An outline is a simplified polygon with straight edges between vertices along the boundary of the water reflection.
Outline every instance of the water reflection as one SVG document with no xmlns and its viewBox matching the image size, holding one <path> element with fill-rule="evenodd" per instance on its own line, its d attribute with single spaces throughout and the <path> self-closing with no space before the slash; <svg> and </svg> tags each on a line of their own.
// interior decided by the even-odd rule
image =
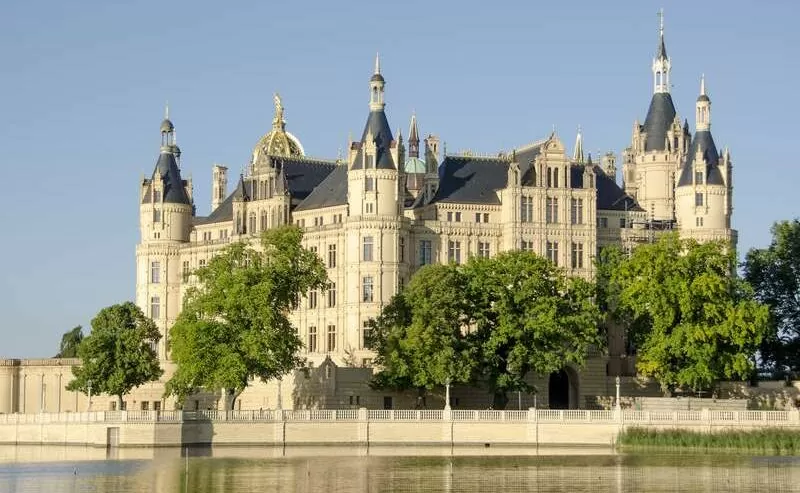
<svg viewBox="0 0 800 493">
<path fill-rule="evenodd" d="M 454 449 L 455 457 L 427 446 L 419 451 L 425 454 L 409 458 L 409 449 L 380 450 L 355 448 L 324 447 L 283 449 L 267 448 L 225 448 L 189 450 L 189 461 L 185 459 L 186 449 L 122 449 L 116 459 L 105 459 L 105 449 L 68 448 L 45 451 L 40 447 L 14 447 L 13 458 L 8 448 L 0 448 L 0 479 L 0 492 L 132 492 L 177 493 L 187 491 L 199 493 L 280 492 L 476 492 L 499 491 L 577 492 L 758 491 L 795 491 L 800 481 L 800 457 L 754 457 L 728 454 L 682 455 L 614 455 L 605 450 L 589 450 L 592 454 L 570 455 L 563 448 L 560 455 L 535 455 L 535 449 L 524 449 L 528 454 L 504 455 L 500 449 L 473 449 L 468 456 L 465 450 Z"/>
</svg>

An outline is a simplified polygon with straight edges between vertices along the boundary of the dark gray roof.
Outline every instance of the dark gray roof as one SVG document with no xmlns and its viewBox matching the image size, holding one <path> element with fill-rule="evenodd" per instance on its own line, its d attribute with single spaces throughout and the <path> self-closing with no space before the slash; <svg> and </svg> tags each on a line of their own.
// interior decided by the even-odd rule
<svg viewBox="0 0 800 493">
<path fill-rule="evenodd" d="M 341 168 L 335 162 L 309 159 L 305 158 L 277 156 L 270 156 L 273 164 L 279 171 L 279 176 L 284 179 L 291 197 L 291 208 L 295 209 L 336 169 Z M 233 203 L 234 199 L 249 200 L 252 195 L 252 182 L 241 178 L 236 188 L 208 217 L 196 218 L 195 224 L 204 224 L 229 221 L 233 219 Z"/>
<path fill-rule="evenodd" d="M 440 167 L 440 182 L 438 190 L 432 202 L 501 204 L 496 191 L 507 187 L 508 159 L 475 157 L 447 156 Z M 627 195 L 615 181 L 604 173 L 598 165 L 592 165 L 596 177 L 597 203 L 597 210 L 632 210 L 641 211 L 642 209 L 631 196 Z M 532 176 L 530 164 L 541 149 L 540 145 L 516 153 L 522 176 Z M 584 165 L 572 165 L 571 170 L 571 188 L 583 188 Z M 526 183 L 522 184 L 531 186 L 532 182 Z"/>
<path fill-rule="evenodd" d="M 479 203 L 492 204 L 500 204 L 500 200 L 495 191 L 506 187 L 509 162 L 507 159 L 495 158 L 460 156 L 446 156 L 439 168 L 440 183 L 437 191 L 431 202 Z"/>
<path fill-rule="evenodd" d="M 695 155 L 700 150 L 707 165 L 706 170 L 706 183 L 710 185 L 724 185 L 724 180 L 721 171 L 718 166 L 719 156 L 710 131 L 697 131 L 693 139 L 683 168 L 679 179 L 678 186 L 682 186 L 691 185 L 693 181 L 693 172 Z"/>
<path fill-rule="evenodd" d="M 361 169 L 363 160 L 363 146 L 366 140 L 368 133 L 372 134 L 377 149 L 376 168 L 381 169 L 397 169 L 392 159 L 390 152 L 390 147 L 393 139 L 390 127 L 385 112 L 381 110 L 370 111 L 360 142 L 361 146 L 351 169 Z"/>
<path fill-rule="evenodd" d="M 347 176 L 347 169 L 345 165 L 339 165 L 334 168 L 321 183 L 315 187 L 301 203 L 294 209 L 295 211 L 310 210 L 334 206 L 347 204 L 348 183 Z"/>
<path fill-rule="evenodd" d="M 516 151 L 516 160 L 520 166 L 521 182 L 522 186 L 530 186 L 535 184 L 535 168 L 532 166 L 535 160 L 541 152 L 543 144 L 547 141 L 544 141 L 522 148 Z"/>
<path fill-rule="evenodd" d="M 665 43 L 663 35 L 660 36 L 659 44 L 656 56 L 657 59 L 666 59 L 667 57 L 667 53 L 665 45 Z"/>
<path fill-rule="evenodd" d="M 704 102 L 708 102 L 710 101 L 709 97 L 705 94 L 702 94 L 698 96 L 697 101 L 699 102 L 703 101 Z"/>
<path fill-rule="evenodd" d="M 142 203 L 150 202 L 150 193 L 152 181 L 158 174 L 163 182 L 164 187 L 163 200 L 166 203 L 175 203 L 191 205 L 191 201 L 188 196 L 185 189 L 186 182 L 181 177 L 180 172 L 174 154 L 168 150 L 163 150 L 160 154 L 151 179 L 149 183 L 144 197 Z"/>
<path fill-rule="evenodd" d="M 672 99 L 670 93 L 655 93 L 652 98 L 643 127 L 643 129 L 646 133 L 645 151 L 664 150 L 667 132 L 674 120 L 676 115 L 675 107 Z"/>
</svg>

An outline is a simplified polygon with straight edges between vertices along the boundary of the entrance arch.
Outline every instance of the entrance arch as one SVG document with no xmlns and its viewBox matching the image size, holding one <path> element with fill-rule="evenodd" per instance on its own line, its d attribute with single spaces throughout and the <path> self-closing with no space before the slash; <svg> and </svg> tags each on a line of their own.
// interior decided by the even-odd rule
<svg viewBox="0 0 800 493">
<path fill-rule="evenodd" d="M 556 372 L 552 373 L 549 377 L 548 390 L 548 400 L 550 409 L 567 409 L 578 408 L 578 378 L 574 371 L 570 368 L 564 368 Z"/>
</svg>

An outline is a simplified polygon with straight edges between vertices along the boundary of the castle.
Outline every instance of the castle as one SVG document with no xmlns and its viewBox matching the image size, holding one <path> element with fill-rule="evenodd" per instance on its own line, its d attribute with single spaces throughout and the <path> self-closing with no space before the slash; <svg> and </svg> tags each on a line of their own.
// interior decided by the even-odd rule
<svg viewBox="0 0 800 493">
<path fill-rule="evenodd" d="M 156 351 L 170 375 L 169 330 L 179 314 L 184 293 L 196 280 L 193 272 L 232 241 L 256 241 L 264 230 L 292 223 L 304 229 L 304 245 L 319 255 L 329 271 L 327 289 L 309 292 L 291 319 L 305 345 L 303 356 L 317 369 L 369 368 L 373 354 L 363 345 L 368 323 L 421 266 L 432 263 L 465 262 L 471 255 L 486 256 L 514 249 L 529 250 L 546 257 L 572 275 L 593 278 L 594 258 L 601 247 L 613 244 L 629 249 L 670 229 L 699 240 L 723 239 L 736 243 L 736 232 L 731 229 L 732 199 L 732 165 L 729 151 L 718 151 L 711 134 L 711 105 L 703 78 L 696 103 L 694 132 L 678 115 L 670 92 L 671 60 L 667 54 L 662 21 L 656 53 L 652 63 L 653 93 L 644 123 L 635 122 L 630 146 L 622 154 L 622 185 L 617 182 L 616 156 L 609 151 L 596 162 L 584 153 L 580 130 L 571 154 L 555 132 L 536 142 L 490 156 L 448 154 L 434 134 L 422 139 L 416 117 L 412 115 L 407 138 L 392 133 L 386 111 L 385 80 L 378 57 L 369 82 L 369 110 L 361 139 L 350 143 L 347 156 L 332 161 L 307 158 L 300 140 L 286 129 L 283 102 L 276 94 L 273 127 L 257 142 L 245 172 L 230 183 L 226 166 L 213 165 L 211 211 L 207 216 L 196 215 L 192 182 L 181 177 L 181 151 L 175 140 L 175 127 L 167 114 L 160 126 L 161 150 L 151 177 L 141 179 L 139 201 L 141 239 L 136 248 L 136 303 L 164 332 Z M 542 386 L 564 385 L 559 405 L 578 408 L 591 393 L 608 395 L 609 379 L 634 371 L 620 335 L 610 337 L 608 356 L 594 355 L 582 373 L 571 369 L 543 379 Z M 268 407 L 286 400 L 279 383 L 245 391 L 240 401 L 255 407 Z M 329 391 L 328 405 L 363 404 L 338 390 Z M 15 391 L 0 389 L 0 412 L 13 410 L 13 403 L 2 408 L 3 397 Z M 352 384 L 366 389 L 367 374 Z M 153 397 L 162 384 L 151 384 Z"/>
</svg>

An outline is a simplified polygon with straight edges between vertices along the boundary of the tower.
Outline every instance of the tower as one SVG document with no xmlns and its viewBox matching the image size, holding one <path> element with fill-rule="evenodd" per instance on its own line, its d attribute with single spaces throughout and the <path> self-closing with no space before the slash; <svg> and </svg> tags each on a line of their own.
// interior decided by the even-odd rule
<svg viewBox="0 0 800 493">
<path fill-rule="evenodd" d="M 651 67 L 653 78 L 653 94 L 644 123 L 640 125 L 637 121 L 634 125 L 631 146 L 623 152 L 623 181 L 626 193 L 632 195 L 647 212 L 650 220 L 672 223 L 675 219 L 674 187 L 677 174 L 684 159 L 688 144 L 688 136 L 680 122 L 670 92 L 671 60 L 667 54 L 664 35 L 663 11 L 660 15 L 658 46 Z"/>
<path fill-rule="evenodd" d="M 676 188 L 677 218 L 681 236 L 697 239 L 699 241 L 720 240 L 736 241 L 736 233 L 731 228 L 732 198 L 731 168 L 730 153 L 726 151 L 719 155 L 711 133 L 711 102 L 706 92 L 705 79 L 701 76 L 700 93 L 696 102 L 695 133 Z"/>
<path fill-rule="evenodd" d="M 227 174 L 228 168 L 218 164 L 214 164 L 212 172 L 212 196 L 211 211 L 215 211 L 225 199 L 227 195 Z"/>
<path fill-rule="evenodd" d="M 168 328 L 175 322 L 181 307 L 180 291 L 181 277 L 180 252 L 182 245 L 188 242 L 194 208 L 192 198 L 191 182 L 182 179 L 179 166 L 180 150 L 175 141 L 175 128 L 169 117 L 168 108 L 160 127 L 161 139 L 160 153 L 151 177 L 140 182 L 140 226 L 141 238 L 136 250 L 137 264 L 137 275 L 136 298 L 137 304 L 158 326 L 163 336 L 156 349 L 160 359 L 167 359 Z"/>
<path fill-rule="evenodd" d="M 404 173 L 406 177 L 406 186 L 408 190 L 415 199 L 418 196 L 424 185 L 426 170 L 426 165 L 425 161 L 419 158 L 419 132 L 417 122 L 416 115 L 412 114 L 409 131 L 408 150 L 408 157 L 405 161 L 404 168 Z"/>
</svg>

